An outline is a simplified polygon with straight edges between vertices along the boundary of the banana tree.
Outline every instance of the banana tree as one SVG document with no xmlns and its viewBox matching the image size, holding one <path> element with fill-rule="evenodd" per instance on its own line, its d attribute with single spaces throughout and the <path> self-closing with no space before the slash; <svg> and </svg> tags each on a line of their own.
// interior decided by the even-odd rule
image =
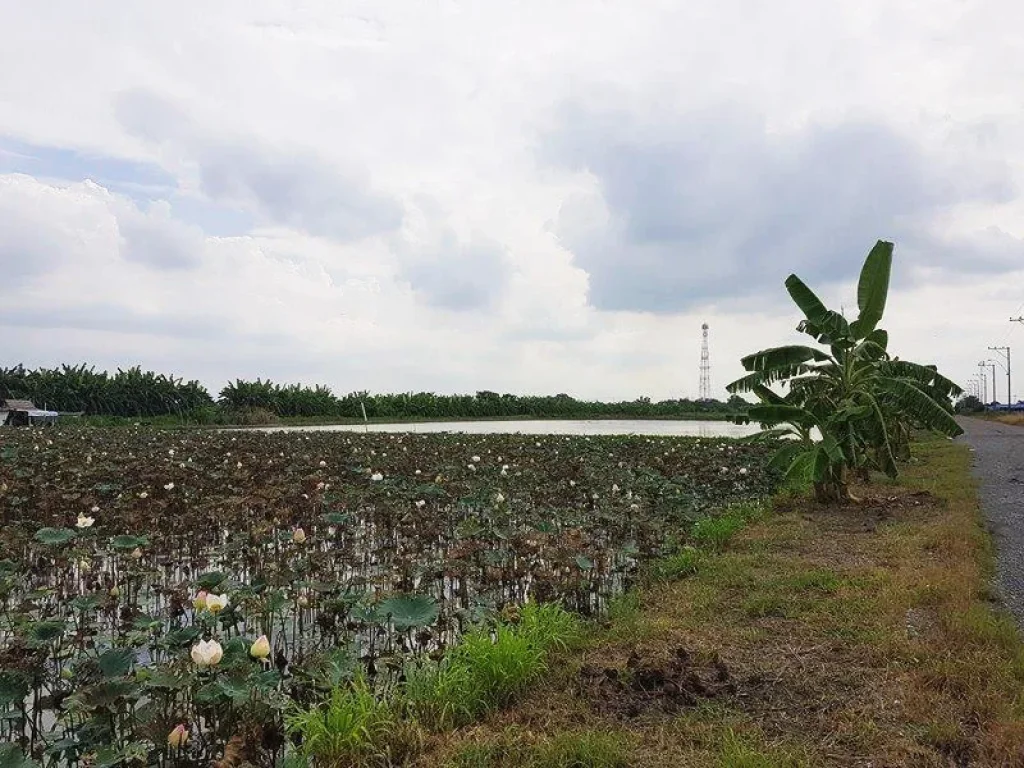
<svg viewBox="0 0 1024 768">
<path fill-rule="evenodd" d="M 888 353 L 888 333 L 879 327 L 887 301 L 894 244 L 879 240 L 864 261 L 858 284 L 858 317 L 852 321 L 827 307 L 799 277 L 790 274 L 784 285 L 804 317 L 796 329 L 812 338 L 819 346 L 793 345 L 771 348 L 744 357 L 741 362 L 748 374 L 726 387 L 732 393 L 752 392 L 761 402 L 751 407 L 744 419 L 762 424 L 761 437 L 790 437 L 772 461 L 789 478 L 811 479 L 818 501 L 849 499 L 850 471 L 880 470 L 893 477 L 898 474 L 897 459 L 903 454 L 912 427 L 922 427 L 953 437 L 962 431 L 951 414 L 950 399 L 961 393 L 959 386 L 939 374 L 936 368 L 894 358 Z M 789 390 L 783 395 L 771 389 L 773 384 Z"/>
</svg>

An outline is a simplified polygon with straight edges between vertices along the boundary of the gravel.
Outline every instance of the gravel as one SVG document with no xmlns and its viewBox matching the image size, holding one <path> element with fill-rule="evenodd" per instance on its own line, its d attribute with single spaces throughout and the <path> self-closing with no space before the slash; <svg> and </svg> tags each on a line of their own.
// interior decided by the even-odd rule
<svg viewBox="0 0 1024 768">
<path fill-rule="evenodd" d="M 958 420 L 966 433 L 958 439 L 969 444 L 973 453 L 973 472 L 980 484 L 980 496 L 982 508 L 995 541 L 997 557 L 997 586 L 1007 606 L 1015 616 L 1019 625 L 1024 626 L 1024 427 L 1007 425 L 978 419 L 964 418 Z"/>
</svg>

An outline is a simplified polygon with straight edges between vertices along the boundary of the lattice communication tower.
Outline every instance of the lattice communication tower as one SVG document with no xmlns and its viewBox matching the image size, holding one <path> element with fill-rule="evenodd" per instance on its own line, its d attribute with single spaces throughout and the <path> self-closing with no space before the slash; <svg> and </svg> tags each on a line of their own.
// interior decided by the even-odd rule
<svg viewBox="0 0 1024 768">
<path fill-rule="evenodd" d="M 702 342 L 700 364 L 699 398 L 702 401 L 707 401 L 711 399 L 710 388 L 710 368 L 709 345 L 709 327 L 706 322 L 702 324 Z"/>
</svg>

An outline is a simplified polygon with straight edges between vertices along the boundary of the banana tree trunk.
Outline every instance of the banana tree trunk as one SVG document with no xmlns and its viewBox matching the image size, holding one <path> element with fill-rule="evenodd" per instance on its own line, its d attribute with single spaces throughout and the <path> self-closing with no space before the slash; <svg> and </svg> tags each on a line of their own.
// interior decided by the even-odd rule
<svg viewBox="0 0 1024 768">
<path fill-rule="evenodd" d="M 853 499 L 846 477 L 845 467 L 840 466 L 832 469 L 824 480 L 814 482 L 814 492 L 816 501 L 823 504 L 849 501 Z"/>
</svg>

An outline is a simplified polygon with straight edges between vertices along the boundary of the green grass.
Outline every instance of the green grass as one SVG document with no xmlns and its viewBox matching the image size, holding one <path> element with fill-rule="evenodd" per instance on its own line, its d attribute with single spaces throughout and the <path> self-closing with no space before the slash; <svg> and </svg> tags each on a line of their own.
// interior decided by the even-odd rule
<svg viewBox="0 0 1024 768">
<path fill-rule="evenodd" d="M 583 626 L 578 616 L 565 610 L 557 604 L 551 603 L 547 604 L 527 603 L 519 610 L 519 619 L 515 626 L 516 633 L 544 652 L 556 651 L 562 652 L 578 646 L 583 636 Z"/>
<path fill-rule="evenodd" d="M 523 734 L 513 730 L 499 735 L 495 740 L 465 744 L 446 765 L 446 768 L 627 768 L 630 764 L 628 757 L 627 740 L 619 733 L 600 731 L 567 731 L 532 742 Z"/>
<path fill-rule="evenodd" d="M 547 655 L 577 647 L 583 636 L 581 619 L 555 604 L 522 606 L 516 623 L 500 622 L 493 626 L 484 625 L 471 630 L 438 661 L 423 657 L 405 664 L 404 681 L 389 699 L 378 696 L 364 678 L 357 678 L 352 684 L 335 687 L 329 699 L 319 706 L 290 713 L 286 721 L 288 733 L 300 741 L 299 754 L 315 766 L 373 765 L 410 751 L 421 726 L 439 732 L 472 723 L 484 714 L 509 703 L 547 671 Z"/>
<path fill-rule="evenodd" d="M 406 681 L 402 693 L 405 706 L 425 726 L 433 730 L 446 730 L 470 723 L 485 713 L 507 704 L 541 676 L 547 669 L 548 653 L 565 651 L 578 645 L 583 637 L 582 624 L 579 618 L 555 604 L 540 605 L 531 603 L 521 607 L 517 623 L 500 622 L 493 628 L 486 626 L 472 630 L 438 662 L 427 659 L 410 663 L 405 670 Z"/>
<path fill-rule="evenodd" d="M 746 522 L 743 518 L 737 515 L 728 514 L 718 517 L 708 517 L 697 521 L 692 528 L 691 537 L 697 545 L 716 551 L 722 550 L 729 542 L 744 526 Z"/>
<path fill-rule="evenodd" d="M 786 749 L 756 744 L 752 739 L 739 736 L 734 731 L 728 731 L 725 736 L 717 756 L 717 768 L 810 768 L 810 763 L 801 755 Z"/>
<path fill-rule="evenodd" d="M 451 664 L 465 666 L 469 671 L 472 685 L 479 696 L 492 708 L 504 706 L 546 671 L 545 651 L 527 636 L 518 632 L 512 625 L 500 624 L 492 631 L 488 628 L 477 629 L 465 634 L 461 642 L 450 652 Z"/>
<path fill-rule="evenodd" d="M 490 705 L 483 692 L 474 688 L 472 671 L 465 663 L 453 663 L 451 656 L 438 661 L 427 659 L 417 660 L 406 664 L 403 700 L 408 711 L 427 728 L 436 731 L 448 730 L 471 722 Z"/>
<path fill-rule="evenodd" d="M 698 572 L 706 560 L 706 554 L 692 547 L 687 547 L 674 554 L 662 558 L 652 563 L 649 569 L 652 578 L 656 580 L 674 580 L 693 575 Z"/>
<path fill-rule="evenodd" d="M 294 712 L 286 717 L 286 726 L 289 734 L 302 740 L 299 749 L 302 756 L 315 766 L 368 765 L 388 754 L 388 744 L 396 725 L 396 717 L 389 703 L 378 699 L 366 681 L 359 677 L 350 687 L 336 687 L 327 702 L 318 707 Z"/>
<path fill-rule="evenodd" d="M 698 520 L 692 527 L 690 536 L 694 543 L 699 547 L 717 552 L 725 548 L 735 535 L 749 523 L 762 518 L 765 512 L 761 504 L 750 502 L 733 504 L 726 508 L 723 513 Z"/>
</svg>

